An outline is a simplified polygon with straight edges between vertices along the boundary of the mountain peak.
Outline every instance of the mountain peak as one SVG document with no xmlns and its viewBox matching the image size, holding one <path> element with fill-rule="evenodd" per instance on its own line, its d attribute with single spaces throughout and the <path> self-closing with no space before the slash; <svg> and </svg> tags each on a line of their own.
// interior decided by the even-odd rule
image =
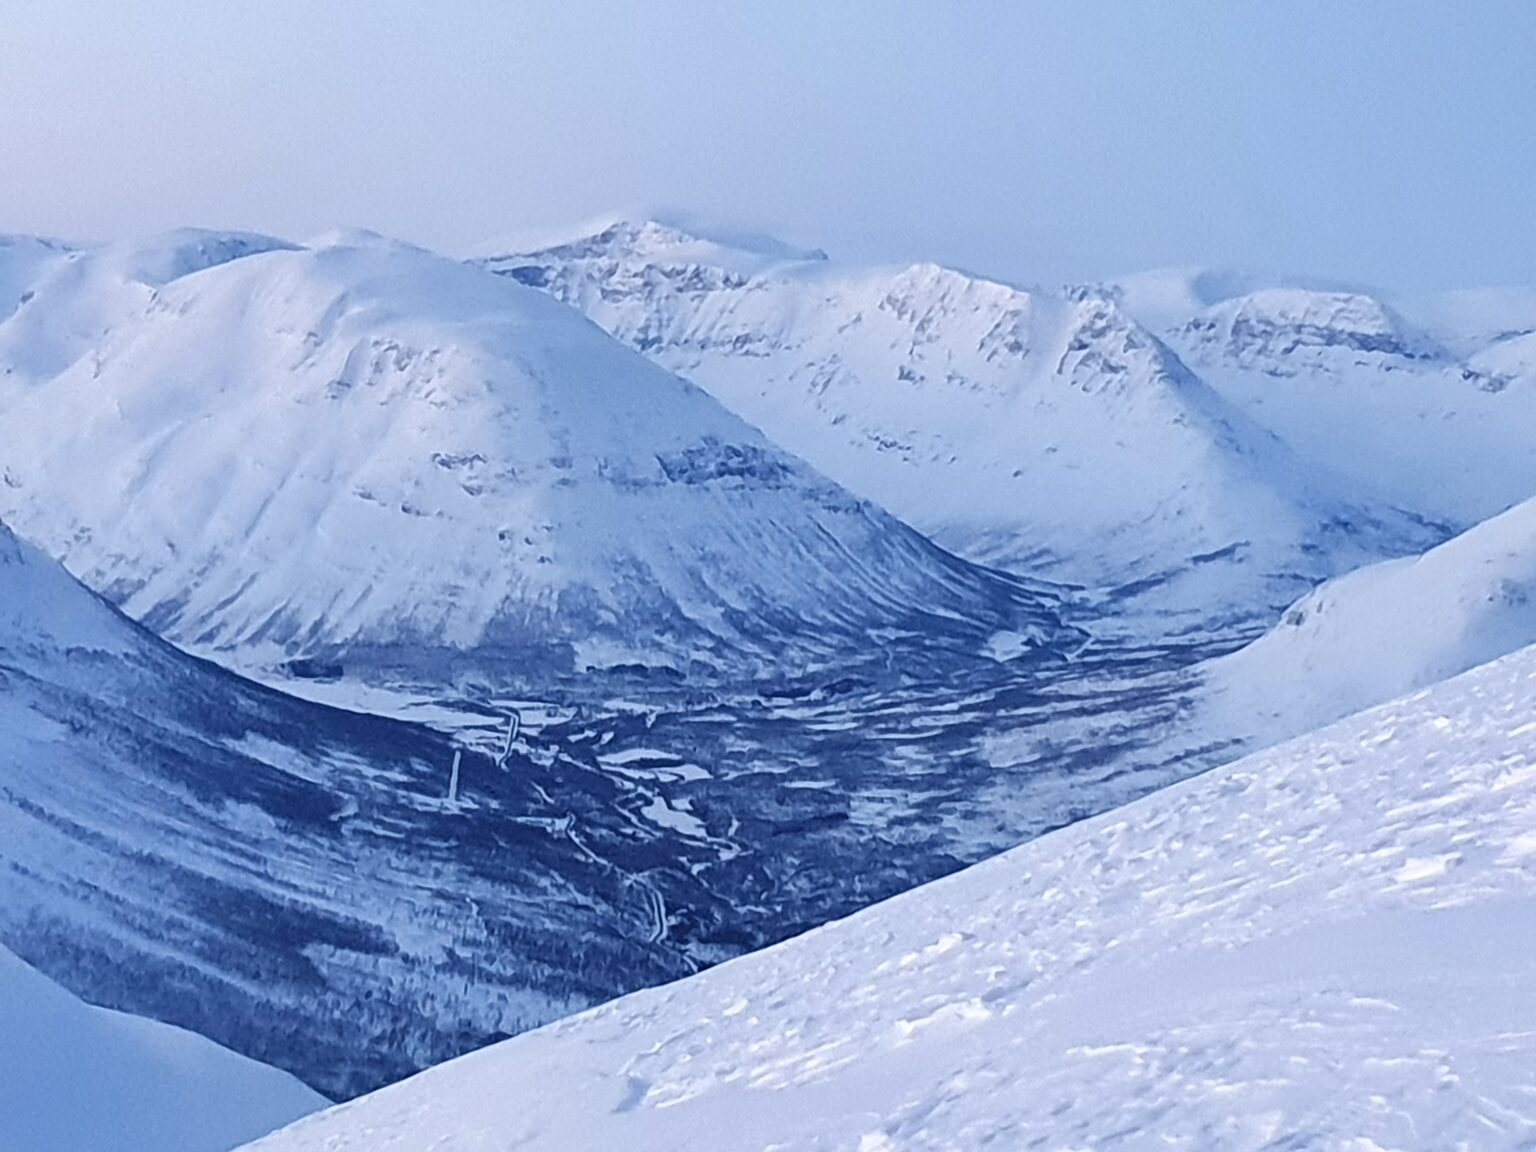
<svg viewBox="0 0 1536 1152">
<path fill-rule="evenodd" d="M 190 275 L 240 259 L 269 252 L 297 250 L 299 246 L 285 240 L 257 233 L 191 228 L 180 228 L 140 241 L 112 246 L 127 279 L 156 288 Z"/>
<path fill-rule="evenodd" d="M 516 275 L 518 269 L 552 262 L 593 261 L 612 264 L 715 269 L 739 277 L 750 277 L 777 266 L 827 262 L 825 251 L 800 249 L 760 232 L 730 227 L 705 227 L 686 221 L 652 215 L 621 215 L 604 216 L 558 238 L 546 235 L 537 242 L 531 235 L 499 246 L 500 250 L 482 261 L 495 271 Z"/>
<path fill-rule="evenodd" d="M 1221 301 L 1192 317 L 1170 334 L 1177 346 L 1201 358 L 1222 357 L 1246 368 L 1259 368 L 1273 375 L 1286 376 L 1326 367 L 1341 359 L 1352 362 L 1366 361 L 1388 367 L 1404 362 L 1440 362 L 1449 358 L 1445 350 L 1378 298 L 1363 293 L 1271 287 Z"/>
</svg>

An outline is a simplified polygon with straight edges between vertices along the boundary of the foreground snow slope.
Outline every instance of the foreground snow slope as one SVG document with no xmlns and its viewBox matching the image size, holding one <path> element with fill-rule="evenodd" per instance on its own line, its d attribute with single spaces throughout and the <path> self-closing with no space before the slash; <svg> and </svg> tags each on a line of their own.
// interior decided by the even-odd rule
<svg viewBox="0 0 1536 1152">
<path fill-rule="evenodd" d="M 159 1023 L 87 1005 L 0 948 L 0 1150 L 32 1152 L 222 1152 L 327 1104 L 325 1100 L 290 1076 L 241 1057 L 197 1035 Z"/>
<path fill-rule="evenodd" d="M 246 235 L 179 233 L 145 245 L 74 253 L 35 284 L 31 298 L 0 325 L 0 514 L 131 614 L 174 641 L 243 665 L 302 658 L 417 671 L 440 679 L 489 670 L 515 674 L 642 662 L 682 669 L 803 665 L 845 656 L 874 630 L 923 653 L 950 643 L 974 653 L 999 628 L 1044 641 L 1055 631 L 1049 596 L 962 562 L 774 447 L 698 389 L 662 371 L 563 307 L 506 279 L 375 236 L 335 236 L 306 249 Z"/>
<path fill-rule="evenodd" d="M 256 1143 L 261 1152 L 626 1148 L 630 1150 L 891 1149 L 1521 1149 L 1536 1143 L 1536 996 L 1536 649 L 1529 649 L 1444 684 L 1146 798 L 771 949 L 664 988 L 641 993 L 431 1071 Z"/>
<path fill-rule="evenodd" d="M 1385 506 L 1362 507 L 1318 470 L 1298 468 L 1288 449 L 1212 392 L 1162 343 L 1103 294 L 1030 292 L 935 265 L 864 269 L 727 247 L 657 223 L 621 221 L 586 237 L 533 253 L 491 258 L 486 266 L 568 301 L 624 341 L 692 381 L 845 486 L 878 502 L 962 555 L 1002 567 L 1120 591 L 1116 611 L 1169 611 L 1208 627 L 1225 615 L 1269 615 L 1317 579 L 1430 539 L 1430 533 Z"/>
<path fill-rule="evenodd" d="M 1274 629 L 1244 649 L 1208 664 L 1207 681 L 1212 691 L 1205 705 L 1214 731 L 1264 744 L 1305 732 L 1363 708 L 1444 679 L 1536 641 L 1536 502 L 1534 498 L 1419 556 L 1383 562 L 1325 583 L 1292 606 Z"/>
</svg>

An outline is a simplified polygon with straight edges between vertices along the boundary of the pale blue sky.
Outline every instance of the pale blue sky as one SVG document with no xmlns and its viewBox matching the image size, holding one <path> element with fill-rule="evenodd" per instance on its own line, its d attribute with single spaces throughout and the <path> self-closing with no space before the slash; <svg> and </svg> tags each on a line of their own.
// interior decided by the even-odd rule
<svg viewBox="0 0 1536 1152">
<path fill-rule="evenodd" d="M 1536 9 L 1532 0 L 1286 0 L 966 2 L 583 0 L 6 0 L 0 12 L 0 229 L 103 238 L 189 223 L 256 228 L 299 238 L 338 226 L 365 226 L 445 248 L 596 215 L 616 205 L 659 205 L 752 225 L 853 258 L 932 258 L 1025 281 L 1076 281 L 1162 264 L 1221 264 L 1347 278 L 1405 289 L 1536 282 Z"/>
</svg>

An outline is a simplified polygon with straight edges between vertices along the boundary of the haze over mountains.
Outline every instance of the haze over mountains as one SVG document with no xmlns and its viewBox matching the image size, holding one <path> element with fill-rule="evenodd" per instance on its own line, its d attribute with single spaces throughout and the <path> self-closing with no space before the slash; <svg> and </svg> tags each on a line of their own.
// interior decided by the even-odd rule
<svg viewBox="0 0 1536 1152">
<path fill-rule="evenodd" d="M 364 232 L 305 241 L 193 229 L 119 245 L 0 240 L 0 522 L 0 599 L 0 944 L 83 999 L 184 1025 L 342 1099 L 472 1048 L 786 939 L 1032 838 L 1141 798 L 1234 758 L 1536 643 L 1536 294 L 1511 291 L 1398 302 L 1351 287 L 1202 271 L 1158 271 L 1103 285 L 1027 290 L 942 266 L 854 267 L 759 236 L 706 237 L 656 222 L 619 220 L 528 250 L 463 262 Z M 1342 751 L 1361 731 L 1296 747 L 1366 773 L 1277 816 L 1275 837 L 1337 836 L 1313 879 L 1354 883 L 1362 854 L 1416 832 L 1401 821 L 1329 821 L 1329 795 L 1372 796 L 1428 743 Z M 1524 656 L 1443 697 L 1491 753 L 1524 756 L 1515 708 Z M 452 1069 L 380 1100 L 403 1147 L 477 1146 L 440 1114 L 459 1094 Z M 1039 1006 L 974 990 L 934 1016 L 856 1015 L 849 1037 L 921 1036 Z M 839 995 L 885 1005 L 906 952 L 856 919 L 836 928 L 875 975 Z M 1235 823 L 1257 819 L 1269 783 L 1235 768 L 1182 794 Z M 1102 938 L 1060 936 L 1043 974 L 1140 932 L 1136 902 L 1106 888 Z M 1210 847 L 1215 815 L 1159 825 L 1136 861 L 1205 851 L 1242 870 L 1257 863 Z M 789 1074 L 735 1061 L 720 1083 L 834 1085 L 845 1045 Z M 621 1106 L 661 1148 L 672 1136 L 631 1053 Z M 1001 1121 L 840 1134 L 886 1148 Z M 1100 833 L 1067 831 L 1021 850 L 1032 872 Z M 710 978 L 656 998 L 661 1043 Z M 1411 786 L 1470 806 L 1470 766 Z M 1036 1073 L 988 1058 L 954 1073 L 990 1084 Z M 523 1066 L 489 1054 L 486 1075 L 546 1090 Z M 1417 732 L 1439 705 L 1419 695 L 1390 714 Z M 804 941 L 789 950 L 794 983 L 824 955 Z M 762 1027 L 801 1028 L 786 990 Z M 950 912 L 920 893 L 905 904 L 925 926 Z M 1449 840 L 1404 852 L 1402 865 L 1463 851 Z M 312 1131 L 355 1143 L 374 1134 L 328 1119 Z M 1290 925 L 1303 907 L 1286 897 L 1263 910 Z M 1206 947 L 1169 928 L 1158 948 Z M 511 1121 L 486 1113 L 487 1139 L 502 1140 Z"/>
</svg>

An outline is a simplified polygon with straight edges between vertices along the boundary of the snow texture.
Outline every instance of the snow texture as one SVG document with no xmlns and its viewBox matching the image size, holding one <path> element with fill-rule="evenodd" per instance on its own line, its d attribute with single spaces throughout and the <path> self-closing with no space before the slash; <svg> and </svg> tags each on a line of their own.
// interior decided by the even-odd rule
<svg viewBox="0 0 1536 1152">
<path fill-rule="evenodd" d="M 664 988 L 643 992 L 440 1067 L 257 1142 L 252 1152 L 488 1152 L 493 1149 L 761 1150 L 1154 1149 L 1529 1149 L 1536 1140 L 1531 1070 L 1536 1064 L 1536 650 L 1530 650 L 1073 827 L 784 944 Z"/>
</svg>

